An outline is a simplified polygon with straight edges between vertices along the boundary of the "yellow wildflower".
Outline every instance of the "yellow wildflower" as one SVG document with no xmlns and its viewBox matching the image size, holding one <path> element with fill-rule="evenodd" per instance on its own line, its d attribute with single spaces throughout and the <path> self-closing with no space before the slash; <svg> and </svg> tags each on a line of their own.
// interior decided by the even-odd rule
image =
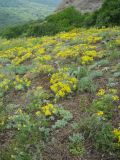
<svg viewBox="0 0 120 160">
<path fill-rule="evenodd" d="M 104 114 L 104 112 L 102 111 L 100 111 L 98 112 L 97 113 L 98 116 L 103 116 Z"/>
<path fill-rule="evenodd" d="M 120 38 L 118 39 L 116 39 L 116 43 L 119 47 L 120 43 Z"/>
<path fill-rule="evenodd" d="M 65 92 L 61 90 L 57 93 L 57 96 L 64 97 L 65 96 Z"/>
<path fill-rule="evenodd" d="M 16 114 L 22 114 L 23 113 L 22 109 L 19 108 L 16 112 Z"/>
<path fill-rule="evenodd" d="M 111 98 L 115 101 L 119 101 L 119 97 L 116 95 Z"/>
<path fill-rule="evenodd" d="M 47 105 L 42 107 L 42 110 L 45 115 L 46 116 L 50 116 L 56 112 L 56 110 L 53 104 L 48 103 Z"/>
<path fill-rule="evenodd" d="M 105 94 L 105 90 L 104 89 L 100 89 L 97 94 L 97 96 L 103 96 Z"/>
<path fill-rule="evenodd" d="M 5 120 L 1 120 L 0 122 L 0 126 L 3 126 L 5 122 L 3 121 Z"/>
<path fill-rule="evenodd" d="M 91 57 L 86 55 L 81 57 L 82 63 L 82 64 L 86 64 L 93 61 L 93 57 Z"/>
<path fill-rule="evenodd" d="M 51 110 L 47 110 L 43 113 L 45 113 L 45 116 L 51 116 L 53 114 L 49 111 Z"/>
<path fill-rule="evenodd" d="M 77 79 L 73 77 L 71 77 L 67 74 L 60 72 L 58 73 L 56 73 L 52 75 L 50 82 L 52 85 L 50 87 L 52 91 L 56 94 L 56 97 L 63 97 L 68 94 L 72 92 L 72 90 L 75 90 L 76 89 Z"/>
<path fill-rule="evenodd" d="M 115 136 L 118 140 L 118 144 L 120 144 L 120 130 L 118 129 L 114 129 L 113 132 Z"/>
<path fill-rule="evenodd" d="M 41 114 L 40 110 L 39 112 L 38 110 L 35 114 L 38 116 L 42 115 Z"/>
</svg>

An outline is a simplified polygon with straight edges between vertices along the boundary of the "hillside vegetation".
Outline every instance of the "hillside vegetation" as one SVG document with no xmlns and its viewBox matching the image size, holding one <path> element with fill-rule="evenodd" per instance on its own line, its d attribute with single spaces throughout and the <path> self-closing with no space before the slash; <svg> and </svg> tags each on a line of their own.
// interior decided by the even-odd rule
<svg viewBox="0 0 120 160">
<path fill-rule="evenodd" d="M 87 27 L 85 28 L 94 27 L 99 27 L 106 26 L 104 27 L 120 25 L 120 0 L 105 0 L 102 6 L 99 10 L 92 13 L 87 13 L 83 14 L 76 10 L 75 8 L 71 7 L 50 16 L 46 17 L 46 19 L 41 22 L 40 20 L 38 21 L 30 22 L 24 25 L 18 26 L 12 28 L 8 28 L 1 32 L 0 36 L 7 38 L 14 38 L 22 36 L 23 37 L 28 36 L 26 37 L 32 36 L 39 37 L 37 36 L 54 35 L 62 31 L 68 31 L 75 27 Z"/>
<path fill-rule="evenodd" d="M 54 11 L 56 7 L 60 1 L 60 0 L 27 0 L 1 0 L 0 3 L 0 28 L 11 26 L 18 25 L 22 23 L 24 23 L 33 20 L 42 19 Z"/>
<path fill-rule="evenodd" d="M 1 159 L 4 160 L 43 160 L 57 160 L 66 159 L 73 160 L 77 159 L 98 160 L 103 159 L 116 160 L 120 160 L 120 125 L 119 121 L 120 111 L 120 27 L 115 27 L 113 28 L 106 28 L 98 29 L 94 28 L 88 29 L 74 29 L 68 32 L 62 32 L 53 36 L 46 36 L 39 38 L 23 38 L 10 40 L 2 39 L 0 41 L 0 127 L 0 141 Z"/>
</svg>

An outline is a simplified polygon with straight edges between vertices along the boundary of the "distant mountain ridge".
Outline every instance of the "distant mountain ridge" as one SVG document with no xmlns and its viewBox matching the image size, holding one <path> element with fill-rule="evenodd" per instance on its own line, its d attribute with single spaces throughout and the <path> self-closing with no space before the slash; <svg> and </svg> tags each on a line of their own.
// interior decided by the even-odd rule
<svg viewBox="0 0 120 160">
<path fill-rule="evenodd" d="M 103 0 L 63 0 L 61 4 L 59 5 L 58 10 L 61 10 L 67 7 L 72 6 L 73 6 L 80 11 L 84 13 L 85 12 L 92 12 L 98 9 L 102 6 L 103 2 Z"/>
<path fill-rule="evenodd" d="M 32 20 L 36 20 L 44 17 L 50 14 L 55 10 L 57 6 L 60 2 L 62 0 L 0 0 L 0 28 L 3 27 L 9 26 L 26 22 Z"/>
<path fill-rule="evenodd" d="M 14 7 L 19 6 L 24 4 L 25 6 L 28 2 L 29 4 L 32 3 L 32 4 L 35 3 L 39 5 L 40 4 L 52 6 L 56 5 L 61 1 L 59 0 L 9 0 L 11 1 L 7 0 L 1 0 L 0 2 L 0 6 L 3 7 Z"/>
</svg>

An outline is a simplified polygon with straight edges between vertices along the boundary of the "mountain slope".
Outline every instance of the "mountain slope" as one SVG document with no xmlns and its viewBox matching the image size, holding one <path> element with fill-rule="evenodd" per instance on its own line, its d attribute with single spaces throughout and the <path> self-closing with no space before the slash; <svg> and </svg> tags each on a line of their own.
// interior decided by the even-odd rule
<svg viewBox="0 0 120 160">
<path fill-rule="evenodd" d="M 55 0 L 57 1 L 51 0 L 45 0 L 47 1 L 41 0 L 14 0 L 8 1 L 10 0 L 1 0 L 0 3 L 0 27 L 4 27 L 8 25 L 13 25 L 26 22 L 32 20 L 36 20 L 40 18 L 43 18 L 53 12 L 60 1 L 61 0 Z"/>
<path fill-rule="evenodd" d="M 12 40 L 0 39 L 0 146 L 1 160 L 120 160 L 120 77 L 120 27 L 112 28 L 104 28 L 100 29 L 96 28 L 86 29 L 75 29 L 68 32 L 63 32 L 53 36 L 47 36 L 39 38 L 21 38 Z"/>
</svg>

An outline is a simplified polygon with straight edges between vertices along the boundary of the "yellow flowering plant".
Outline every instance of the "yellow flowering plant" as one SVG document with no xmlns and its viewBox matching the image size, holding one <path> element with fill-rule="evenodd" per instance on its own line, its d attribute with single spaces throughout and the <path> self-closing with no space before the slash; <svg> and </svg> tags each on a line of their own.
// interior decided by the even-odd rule
<svg viewBox="0 0 120 160">
<path fill-rule="evenodd" d="M 116 138 L 117 138 L 117 142 L 120 148 L 120 129 L 114 129 L 113 132 Z"/>
<path fill-rule="evenodd" d="M 102 111 L 100 111 L 98 112 L 97 113 L 98 116 L 103 116 L 104 114 L 104 112 Z"/>
<path fill-rule="evenodd" d="M 28 87 L 30 87 L 31 83 L 31 81 L 27 78 L 26 77 L 20 78 L 20 77 L 18 74 L 15 78 L 15 80 L 13 82 L 13 86 L 16 90 L 20 90 L 24 89 Z"/>
<path fill-rule="evenodd" d="M 87 64 L 91 62 L 93 62 L 94 58 L 93 60 L 93 57 L 85 55 L 86 56 L 82 56 L 81 58 L 82 62 L 82 64 Z"/>
<path fill-rule="evenodd" d="M 6 78 L 0 82 L 0 97 L 3 96 L 4 93 L 10 89 L 11 84 L 11 80 Z"/>
<path fill-rule="evenodd" d="M 77 56 L 79 52 L 75 50 L 77 49 L 74 48 L 68 48 L 62 51 L 60 51 L 57 53 L 57 57 L 66 58 L 73 58 Z"/>
<path fill-rule="evenodd" d="M 57 110 L 53 104 L 49 103 L 48 104 L 42 107 L 42 112 L 43 112 L 45 116 L 51 116 L 55 114 Z"/>
<path fill-rule="evenodd" d="M 112 96 L 113 101 L 119 101 L 119 97 L 117 95 L 113 95 L 115 96 Z"/>
<path fill-rule="evenodd" d="M 31 70 L 31 73 L 39 75 L 37 74 L 46 74 L 54 72 L 54 67 L 52 65 L 48 64 L 44 64 L 36 63 L 35 67 Z"/>
<path fill-rule="evenodd" d="M 92 108 L 96 111 L 98 116 L 103 116 L 105 113 L 105 117 L 109 119 L 110 118 L 111 118 L 114 113 L 115 103 L 117 101 L 119 101 L 119 97 L 116 95 L 117 91 L 116 90 L 111 88 L 112 89 L 108 89 L 106 90 L 104 89 L 100 89 L 97 94 L 97 98 L 93 101 Z"/>
<path fill-rule="evenodd" d="M 105 95 L 105 90 L 104 89 L 100 89 L 97 94 L 97 96 L 101 96 Z"/>
<path fill-rule="evenodd" d="M 117 46 L 120 46 L 120 37 L 118 37 L 115 42 Z"/>
<path fill-rule="evenodd" d="M 50 87 L 51 89 L 55 94 L 57 98 L 62 97 L 64 97 L 69 94 L 74 90 L 76 89 L 77 85 L 77 79 L 74 77 L 69 76 L 67 73 L 59 72 L 54 74 L 53 74 L 51 78 L 50 82 L 52 85 Z"/>
</svg>

